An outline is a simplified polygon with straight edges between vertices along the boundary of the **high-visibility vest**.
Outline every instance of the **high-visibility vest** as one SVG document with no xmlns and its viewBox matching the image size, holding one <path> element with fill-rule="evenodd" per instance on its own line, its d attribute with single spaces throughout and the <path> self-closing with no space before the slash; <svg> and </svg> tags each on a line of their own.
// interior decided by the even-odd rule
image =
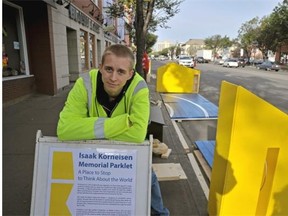
<svg viewBox="0 0 288 216">
<path fill-rule="evenodd" d="M 67 100 L 63 109 L 60 114 L 57 129 L 57 135 L 60 140 L 78 140 L 101 139 L 107 139 L 139 143 L 143 142 L 146 136 L 150 112 L 149 91 L 146 83 L 142 77 L 137 73 L 135 75 L 125 94 L 113 111 L 111 117 L 108 117 L 103 107 L 98 102 L 96 98 L 97 78 L 98 70 L 94 69 L 78 79 L 69 93 Z"/>
</svg>

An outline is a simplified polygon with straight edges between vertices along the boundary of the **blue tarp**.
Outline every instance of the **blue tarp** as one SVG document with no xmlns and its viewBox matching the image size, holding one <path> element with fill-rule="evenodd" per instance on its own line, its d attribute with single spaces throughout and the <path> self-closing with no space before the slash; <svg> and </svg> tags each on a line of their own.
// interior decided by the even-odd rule
<svg viewBox="0 0 288 216">
<path fill-rule="evenodd" d="M 195 141 L 195 143 L 199 150 L 202 154 L 205 159 L 211 168 L 212 168 L 214 156 L 215 142 L 214 140 L 209 140 L 205 141 L 199 140 L 197 141 Z"/>
<path fill-rule="evenodd" d="M 191 120 L 196 119 L 194 120 L 207 119 L 217 119 L 218 117 L 218 107 L 205 98 L 199 94 L 194 93 L 190 94 L 172 94 L 168 93 L 170 94 L 161 94 L 162 98 L 163 101 L 169 113 L 171 119 L 177 120 Z"/>
</svg>

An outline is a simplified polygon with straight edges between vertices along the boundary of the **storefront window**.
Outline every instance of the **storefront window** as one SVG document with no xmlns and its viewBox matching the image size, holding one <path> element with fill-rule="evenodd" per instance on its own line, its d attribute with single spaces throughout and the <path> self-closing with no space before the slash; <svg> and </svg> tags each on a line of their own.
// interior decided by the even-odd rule
<svg viewBox="0 0 288 216">
<path fill-rule="evenodd" d="M 3 7 L 3 14 L 2 37 L 2 77 L 16 77 L 22 75 L 29 75 L 29 70 L 27 50 L 25 33 L 23 11 L 22 13 L 22 8 L 9 2 L 4 2 Z"/>
<path fill-rule="evenodd" d="M 88 52 L 88 42 L 87 44 L 88 38 L 88 33 L 82 30 L 80 30 L 80 49 L 81 65 L 81 69 L 83 70 L 87 70 L 88 68 L 89 59 Z"/>
<path fill-rule="evenodd" d="M 94 53 L 96 53 L 95 50 L 95 36 L 93 34 L 89 34 L 89 59 L 90 68 L 95 68 L 96 63 L 95 62 L 95 57 Z"/>
<path fill-rule="evenodd" d="M 111 42 L 107 41 L 105 41 L 105 48 L 109 47 L 111 44 Z"/>
</svg>

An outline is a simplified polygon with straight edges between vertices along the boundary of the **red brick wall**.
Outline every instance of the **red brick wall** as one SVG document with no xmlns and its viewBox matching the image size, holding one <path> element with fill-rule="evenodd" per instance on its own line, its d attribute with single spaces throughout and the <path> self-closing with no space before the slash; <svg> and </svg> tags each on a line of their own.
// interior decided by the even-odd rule
<svg viewBox="0 0 288 216">
<path fill-rule="evenodd" d="M 35 78 L 33 77 L 29 77 L 25 78 L 12 80 L 2 81 L 2 85 L 3 93 L 2 98 L 3 96 L 3 103 L 10 101 L 12 101 L 16 99 L 32 93 L 35 91 Z"/>
<path fill-rule="evenodd" d="M 284 53 L 288 53 L 288 44 L 285 44 L 283 45 L 277 49 L 275 57 L 275 61 L 280 62 L 281 53 L 284 52 Z"/>
</svg>

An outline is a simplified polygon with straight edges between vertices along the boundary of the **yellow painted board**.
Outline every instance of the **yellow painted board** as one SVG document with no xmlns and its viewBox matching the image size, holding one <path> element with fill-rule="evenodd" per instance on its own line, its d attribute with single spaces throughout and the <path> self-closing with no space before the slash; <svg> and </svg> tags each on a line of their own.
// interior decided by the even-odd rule
<svg viewBox="0 0 288 216">
<path fill-rule="evenodd" d="M 195 69 L 190 68 L 174 63 L 169 63 L 167 64 L 162 66 L 157 69 L 157 74 L 156 91 L 166 93 L 164 92 L 171 93 L 198 93 L 199 89 L 200 79 L 200 71 Z"/>
<path fill-rule="evenodd" d="M 208 210 L 210 215 L 273 215 L 277 214 L 288 215 L 287 201 L 288 193 L 288 115 L 267 102 L 242 87 L 224 81 L 221 86 L 221 90 L 219 104 L 219 111 L 214 158 L 210 187 Z"/>
</svg>

